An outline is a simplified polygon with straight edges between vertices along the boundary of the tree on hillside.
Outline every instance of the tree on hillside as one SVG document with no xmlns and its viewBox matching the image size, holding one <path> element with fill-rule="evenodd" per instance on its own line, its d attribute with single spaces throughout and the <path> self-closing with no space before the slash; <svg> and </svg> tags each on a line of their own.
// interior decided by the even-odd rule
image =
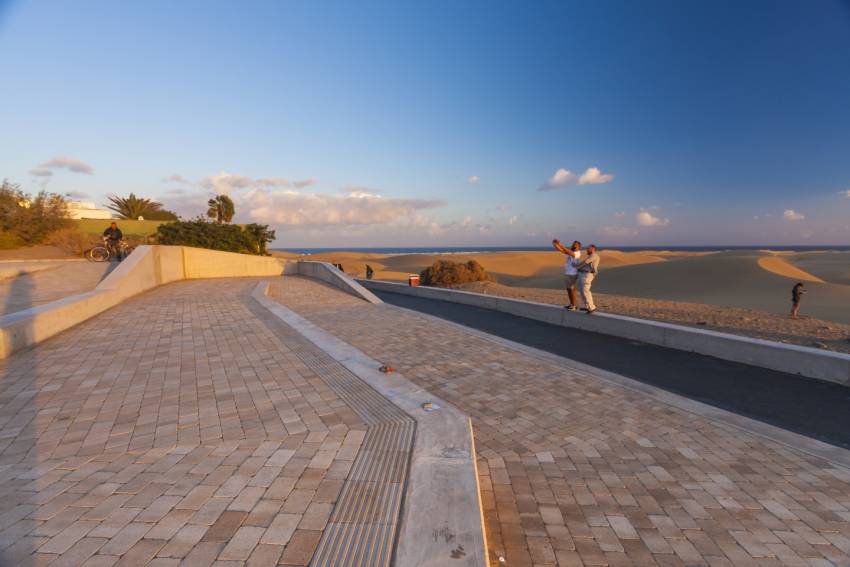
<svg viewBox="0 0 850 567">
<path fill-rule="evenodd" d="M 42 243 L 49 234 L 57 230 L 67 227 L 71 223 L 67 217 L 67 204 L 62 196 L 42 191 L 34 196 L 26 194 L 21 190 L 19 185 L 3 180 L 0 186 L 0 232 L 8 235 L 16 242 L 29 245 Z"/>
<path fill-rule="evenodd" d="M 235 214 L 235 207 L 231 198 L 226 195 L 219 195 L 208 201 L 208 206 L 207 217 L 214 219 L 218 224 L 231 222 Z"/>
<path fill-rule="evenodd" d="M 253 247 L 253 251 L 259 255 L 267 255 L 267 244 L 271 242 L 275 239 L 275 231 L 270 229 L 267 225 L 262 225 L 253 223 L 244 226 L 244 231 Z"/>
<path fill-rule="evenodd" d="M 144 218 L 151 218 L 151 216 L 163 211 L 162 204 L 146 198 L 140 198 L 131 193 L 128 197 L 108 196 L 109 203 L 106 207 L 118 214 L 121 219 L 129 219 L 134 220 L 141 216 Z"/>
</svg>

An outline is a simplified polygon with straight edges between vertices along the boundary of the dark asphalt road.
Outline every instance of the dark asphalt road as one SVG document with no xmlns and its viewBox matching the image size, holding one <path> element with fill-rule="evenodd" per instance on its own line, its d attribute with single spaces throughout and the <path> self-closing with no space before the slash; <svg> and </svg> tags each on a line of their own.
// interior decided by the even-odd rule
<svg viewBox="0 0 850 567">
<path fill-rule="evenodd" d="M 616 373 L 678 394 L 841 447 L 850 448 L 850 388 L 835 384 L 691 353 L 636 342 L 631 340 L 556 326 L 490 310 L 447 302 L 376 291 L 377 295 L 385 302 L 436 316 L 504 338 Z"/>
</svg>

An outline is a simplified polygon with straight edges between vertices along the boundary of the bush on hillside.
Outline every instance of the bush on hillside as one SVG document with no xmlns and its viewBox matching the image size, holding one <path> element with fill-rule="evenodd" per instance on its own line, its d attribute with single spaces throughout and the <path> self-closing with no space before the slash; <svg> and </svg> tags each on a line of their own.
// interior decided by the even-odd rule
<svg viewBox="0 0 850 567">
<path fill-rule="evenodd" d="M 4 180 L 0 186 L 0 231 L 14 236 L 24 245 L 34 245 L 43 243 L 49 234 L 57 230 L 68 227 L 71 223 L 67 216 L 67 206 L 63 196 L 43 191 L 34 196 L 25 193 L 21 190 L 19 185 Z"/>
<path fill-rule="evenodd" d="M 248 225 L 244 227 L 239 225 L 221 224 L 200 219 L 189 221 L 178 221 L 160 225 L 157 229 L 156 239 L 159 244 L 189 246 L 224 251 L 260 255 L 266 255 L 266 245 L 275 238 L 275 232 L 265 225 Z"/>
<path fill-rule="evenodd" d="M 0 250 L 10 250 L 14 249 L 19 248 L 22 244 L 21 240 L 14 234 L 7 232 L 0 232 Z"/>
<path fill-rule="evenodd" d="M 420 283 L 428 286 L 453 288 L 468 283 L 482 281 L 495 281 L 494 277 L 488 273 L 477 261 L 471 260 L 465 263 L 461 263 L 444 260 L 438 260 L 420 273 Z"/>
<path fill-rule="evenodd" d="M 82 256 L 85 251 L 90 249 L 101 242 L 100 236 L 84 232 L 75 226 L 60 229 L 52 233 L 47 239 L 47 243 L 60 248 L 74 255 Z"/>
</svg>

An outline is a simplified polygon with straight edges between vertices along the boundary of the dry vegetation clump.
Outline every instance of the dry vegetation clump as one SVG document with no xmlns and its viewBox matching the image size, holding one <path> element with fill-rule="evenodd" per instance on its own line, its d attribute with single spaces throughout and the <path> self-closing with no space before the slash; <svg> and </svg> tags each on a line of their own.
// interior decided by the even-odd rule
<svg viewBox="0 0 850 567">
<path fill-rule="evenodd" d="M 494 282 L 495 278 L 491 275 L 475 260 L 470 260 L 465 263 L 461 263 L 444 260 L 438 260 L 420 273 L 421 284 L 427 286 L 452 288 L 473 282 L 490 281 Z"/>
</svg>

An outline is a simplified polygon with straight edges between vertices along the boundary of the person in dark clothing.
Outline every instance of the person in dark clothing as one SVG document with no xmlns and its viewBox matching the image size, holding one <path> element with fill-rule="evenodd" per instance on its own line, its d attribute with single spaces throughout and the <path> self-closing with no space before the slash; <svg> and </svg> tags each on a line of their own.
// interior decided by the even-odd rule
<svg viewBox="0 0 850 567">
<path fill-rule="evenodd" d="M 115 256 L 119 262 L 123 259 L 122 257 L 123 253 L 120 245 L 123 238 L 123 234 L 116 222 L 112 222 L 108 228 L 103 233 L 105 243 L 111 254 Z"/>
<path fill-rule="evenodd" d="M 371 266 L 367 264 L 366 267 L 366 278 L 369 280 L 373 279 L 374 271 Z"/>
<path fill-rule="evenodd" d="M 791 319 L 797 319 L 803 294 L 808 293 L 804 286 L 803 282 L 798 282 L 793 286 L 792 291 L 792 302 Z"/>
</svg>

